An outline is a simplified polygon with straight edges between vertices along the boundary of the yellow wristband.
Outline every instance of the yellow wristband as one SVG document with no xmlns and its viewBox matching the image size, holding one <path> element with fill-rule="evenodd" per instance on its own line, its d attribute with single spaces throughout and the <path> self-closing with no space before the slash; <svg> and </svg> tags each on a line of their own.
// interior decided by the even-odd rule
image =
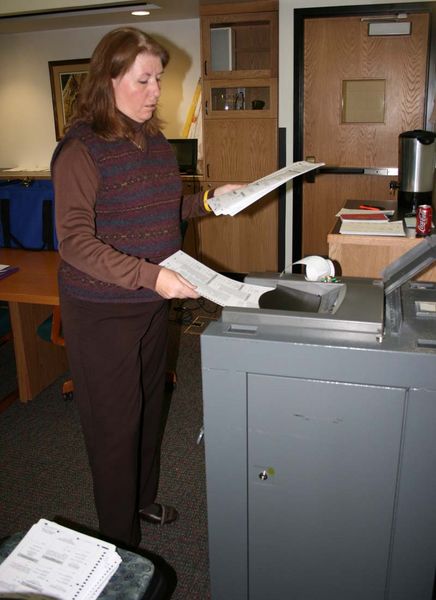
<svg viewBox="0 0 436 600">
<path fill-rule="evenodd" d="M 208 202 L 208 198 L 209 190 L 206 190 L 203 195 L 203 203 L 204 207 L 207 212 L 212 212 L 212 210 L 209 205 Z"/>
</svg>

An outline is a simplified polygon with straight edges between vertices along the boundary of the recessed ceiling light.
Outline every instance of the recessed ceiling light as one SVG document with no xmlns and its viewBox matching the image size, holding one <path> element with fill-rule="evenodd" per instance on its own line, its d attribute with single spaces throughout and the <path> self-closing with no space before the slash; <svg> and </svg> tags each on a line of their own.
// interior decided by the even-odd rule
<svg viewBox="0 0 436 600">
<path fill-rule="evenodd" d="M 135 16 L 146 16 L 150 14 L 150 12 L 145 10 L 136 10 L 131 12 L 131 14 Z"/>
</svg>

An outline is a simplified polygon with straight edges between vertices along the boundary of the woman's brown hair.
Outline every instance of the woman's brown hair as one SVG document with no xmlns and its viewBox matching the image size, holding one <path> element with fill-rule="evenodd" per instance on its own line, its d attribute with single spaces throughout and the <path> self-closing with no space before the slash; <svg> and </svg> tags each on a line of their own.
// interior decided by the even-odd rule
<svg viewBox="0 0 436 600">
<path fill-rule="evenodd" d="M 78 121 L 85 121 L 89 123 L 94 131 L 106 139 L 114 139 L 122 137 L 128 137 L 131 133 L 127 121 L 122 118 L 116 107 L 113 89 L 112 80 L 126 73 L 134 62 L 138 54 L 145 53 L 159 57 L 165 69 L 169 59 L 169 55 L 166 49 L 155 40 L 144 32 L 136 28 L 130 27 L 122 27 L 107 33 L 100 41 L 96 47 L 91 58 L 89 71 L 78 95 L 74 112 L 69 126 Z M 143 124 L 144 132 L 149 135 L 154 135 L 160 130 L 161 122 L 155 113 L 151 118 Z"/>
</svg>

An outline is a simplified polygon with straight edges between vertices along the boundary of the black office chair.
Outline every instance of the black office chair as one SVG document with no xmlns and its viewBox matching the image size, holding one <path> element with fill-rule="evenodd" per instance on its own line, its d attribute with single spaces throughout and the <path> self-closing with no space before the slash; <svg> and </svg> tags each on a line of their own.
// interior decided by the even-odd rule
<svg viewBox="0 0 436 600">
<path fill-rule="evenodd" d="M 0 304 L 0 347 L 7 343 L 13 343 L 13 339 L 10 320 L 8 304 L 9 303 L 1 301 Z M 8 394 L 4 397 L 0 399 L 0 413 L 7 409 L 18 397 L 18 391 L 16 388 L 14 391 Z"/>
<path fill-rule="evenodd" d="M 8 303 L 6 302 L 0 301 L 0 346 L 12 340 L 11 323 L 10 323 Z"/>
<path fill-rule="evenodd" d="M 52 314 L 43 321 L 37 328 L 37 333 L 42 340 L 64 347 L 65 347 L 65 340 L 62 334 L 62 329 L 60 307 L 56 305 L 53 309 Z M 68 379 L 62 384 L 62 394 L 65 400 L 69 400 L 72 399 L 74 388 L 72 380 Z"/>
</svg>

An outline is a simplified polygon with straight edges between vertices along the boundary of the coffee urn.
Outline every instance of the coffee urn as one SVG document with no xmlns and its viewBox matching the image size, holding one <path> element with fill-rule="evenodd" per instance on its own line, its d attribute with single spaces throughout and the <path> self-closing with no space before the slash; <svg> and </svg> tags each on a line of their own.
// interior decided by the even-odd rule
<svg viewBox="0 0 436 600">
<path fill-rule="evenodd" d="M 405 131 L 399 135 L 399 178 L 398 211 L 399 217 L 416 214 L 417 206 L 424 204 L 432 204 L 432 198 L 434 182 L 435 162 L 435 144 L 436 134 L 430 131 L 421 130 Z"/>
</svg>

